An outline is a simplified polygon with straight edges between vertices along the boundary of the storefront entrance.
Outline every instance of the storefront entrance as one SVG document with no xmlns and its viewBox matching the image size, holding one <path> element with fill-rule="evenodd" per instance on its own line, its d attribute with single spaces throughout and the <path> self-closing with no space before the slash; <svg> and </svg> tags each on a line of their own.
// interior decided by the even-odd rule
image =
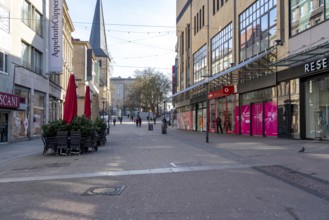
<svg viewBox="0 0 329 220">
<path fill-rule="evenodd" d="M 262 136 L 263 130 L 263 103 L 253 103 L 252 106 L 252 115 L 251 113 L 252 121 L 251 125 L 252 127 L 252 135 L 255 136 Z"/>
<path fill-rule="evenodd" d="M 4 142 L 8 142 L 8 113 L 1 113 L 0 111 L 0 143 Z"/>
<path fill-rule="evenodd" d="M 329 77 L 322 77 L 324 78 L 312 79 L 304 83 L 305 99 L 305 108 L 306 138 L 312 139 L 325 140 L 329 140 L 328 122 L 329 120 Z"/>
</svg>

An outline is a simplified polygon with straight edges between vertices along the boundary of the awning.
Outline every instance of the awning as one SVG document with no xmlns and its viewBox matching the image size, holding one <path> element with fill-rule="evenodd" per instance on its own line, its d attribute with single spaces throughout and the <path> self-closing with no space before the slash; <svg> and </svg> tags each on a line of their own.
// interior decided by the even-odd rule
<svg viewBox="0 0 329 220">
<path fill-rule="evenodd" d="M 167 100 L 189 91 L 193 89 L 203 85 L 213 80 L 230 73 L 241 68 L 246 66 L 262 58 L 267 55 L 273 51 L 273 48 L 266 50 L 265 51 L 254 56 L 240 63 L 221 72 L 205 79 L 205 80 L 199 82 L 191 86 L 172 95 L 171 97 L 167 98 Z"/>
<path fill-rule="evenodd" d="M 273 66 L 285 66 L 292 67 L 300 65 L 312 60 L 315 60 L 320 59 L 327 55 L 328 57 L 329 55 L 329 41 L 328 41 L 323 43 L 312 47 L 300 52 L 293 54 L 274 63 L 270 65 Z"/>
</svg>

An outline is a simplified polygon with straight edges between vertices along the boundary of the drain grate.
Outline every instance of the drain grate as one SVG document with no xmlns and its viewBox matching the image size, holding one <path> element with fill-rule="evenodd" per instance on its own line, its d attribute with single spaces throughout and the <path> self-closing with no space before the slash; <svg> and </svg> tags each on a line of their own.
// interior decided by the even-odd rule
<svg viewBox="0 0 329 220">
<path fill-rule="evenodd" d="M 312 176 L 283 166 L 277 165 L 273 165 L 275 166 L 264 166 L 252 167 L 256 170 L 270 176 L 296 187 L 304 191 L 326 200 L 329 201 L 329 181 Z"/>
<path fill-rule="evenodd" d="M 86 196 L 103 195 L 112 196 L 116 195 L 120 195 L 122 191 L 123 191 L 126 186 L 118 186 L 116 187 L 92 187 L 85 191 L 82 195 L 82 196 Z"/>
</svg>

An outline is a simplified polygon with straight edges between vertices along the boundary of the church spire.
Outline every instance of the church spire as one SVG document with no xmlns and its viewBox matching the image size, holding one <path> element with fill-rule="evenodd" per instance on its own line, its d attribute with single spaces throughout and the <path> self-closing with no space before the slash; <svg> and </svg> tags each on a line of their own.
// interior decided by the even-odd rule
<svg viewBox="0 0 329 220">
<path fill-rule="evenodd" d="M 108 51 L 107 46 L 106 33 L 104 19 L 102 2 L 101 0 L 97 0 L 94 15 L 91 32 L 89 42 L 91 45 L 93 49 L 96 56 L 101 57 L 108 57 Z"/>
</svg>

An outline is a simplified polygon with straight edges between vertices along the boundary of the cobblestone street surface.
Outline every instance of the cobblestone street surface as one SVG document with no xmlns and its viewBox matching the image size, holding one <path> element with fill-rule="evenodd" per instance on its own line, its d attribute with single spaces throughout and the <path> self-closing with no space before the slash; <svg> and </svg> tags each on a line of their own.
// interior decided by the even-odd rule
<svg viewBox="0 0 329 220">
<path fill-rule="evenodd" d="M 40 139 L 0 145 L 0 219 L 112 219 L 116 220 L 181 219 L 249 219 L 258 220 L 269 219 L 306 220 L 310 219 L 329 220 L 329 144 L 324 142 L 253 137 L 236 135 L 209 134 L 210 143 L 206 143 L 206 134 L 201 132 L 183 131 L 169 127 L 166 135 L 161 133 L 161 124 L 157 123 L 150 132 L 145 122 L 140 129 L 128 120 L 111 128 L 111 134 L 107 136 L 107 143 L 96 152 L 79 155 L 64 156 L 42 155 L 43 145 Z M 297 153 L 303 147 L 307 148 L 305 153 Z"/>
</svg>

